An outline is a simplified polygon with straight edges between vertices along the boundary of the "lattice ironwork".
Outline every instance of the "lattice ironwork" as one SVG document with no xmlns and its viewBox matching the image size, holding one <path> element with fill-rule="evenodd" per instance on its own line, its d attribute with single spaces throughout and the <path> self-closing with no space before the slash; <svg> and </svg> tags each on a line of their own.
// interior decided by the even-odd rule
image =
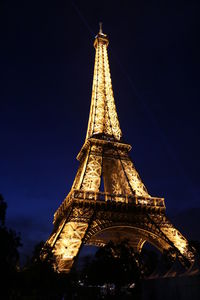
<svg viewBox="0 0 200 300">
<path fill-rule="evenodd" d="M 128 160 L 123 160 L 121 161 L 125 172 L 128 178 L 128 180 L 130 184 L 133 191 L 139 196 L 144 196 L 148 197 L 149 195 L 145 186 L 142 182 L 139 175 L 134 166 L 132 161 L 130 159 Z"/>
<path fill-rule="evenodd" d="M 102 246 L 110 240 L 118 240 L 127 237 L 136 251 L 140 251 L 146 240 L 156 246 L 160 251 L 174 247 L 178 256 L 186 259 L 191 262 L 194 254 L 190 251 L 187 241 L 179 231 L 170 223 L 165 214 L 165 204 L 164 199 L 150 196 L 135 167 L 129 155 L 131 146 L 122 142 L 122 134 L 117 115 L 113 93 L 107 53 L 108 39 L 101 29 L 95 40 L 94 44 L 96 51 L 93 83 L 91 105 L 86 140 L 77 158 L 80 164 L 70 192 L 54 215 L 54 230 L 47 242 L 51 246 L 57 262 L 57 269 L 61 272 L 69 272 L 82 244 L 84 243 Z M 101 180 L 104 184 L 104 189 L 100 192 Z"/>
<path fill-rule="evenodd" d="M 88 128 L 86 138 L 87 139 L 97 134 L 102 134 L 112 136 L 117 140 L 121 139 L 122 135 L 117 114 L 116 109 L 113 93 L 110 71 L 107 50 L 108 43 L 108 39 L 106 35 L 102 33 L 99 33 L 96 38 L 94 44 L 96 51 L 94 72 L 92 93 L 90 113 L 89 117 Z"/>
</svg>

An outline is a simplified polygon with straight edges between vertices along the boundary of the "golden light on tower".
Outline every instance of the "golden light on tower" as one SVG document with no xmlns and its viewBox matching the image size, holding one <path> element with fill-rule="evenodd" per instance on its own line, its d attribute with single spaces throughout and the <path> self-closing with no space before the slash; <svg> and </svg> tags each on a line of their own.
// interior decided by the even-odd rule
<svg viewBox="0 0 200 300">
<path fill-rule="evenodd" d="M 113 92 L 110 72 L 108 59 L 107 48 L 109 43 L 107 35 L 102 32 L 102 24 L 101 24 L 99 33 L 97 35 L 94 42 L 94 46 L 96 50 L 94 72 L 92 92 L 91 105 L 89 118 L 88 127 L 86 138 L 87 139 L 97 134 L 100 134 L 114 137 L 117 141 L 121 139 L 122 135 L 116 110 Z"/>
<path fill-rule="evenodd" d="M 57 268 L 61 272 L 69 272 L 82 244 L 87 244 L 103 246 L 110 240 L 117 241 L 121 239 L 128 238 L 135 251 L 141 251 L 143 245 L 147 240 L 161 251 L 165 249 L 174 248 L 177 255 L 181 260 L 193 261 L 193 254 L 189 249 L 187 240 L 183 236 L 168 220 L 165 213 L 165 203 L 163 198 L 151 197 L 134 166 L 129 154 L 132 146 L 122 142 L 122 135 L 116 109 L 113 93 L 107 50 L 109 42 L 106 34 L 104 34 L 100 24 L 100 30 L 95 38 L 94 45 L 96 51 L 90 111 L 86 139 L 77 157 L 80 162 L 71 190 L 54 215 L 54 229 L 47 242 L 51 247 L 56 259 Z M 100 191 L 101 179 L 104 183 L 104 190 Z"/>
</svg>

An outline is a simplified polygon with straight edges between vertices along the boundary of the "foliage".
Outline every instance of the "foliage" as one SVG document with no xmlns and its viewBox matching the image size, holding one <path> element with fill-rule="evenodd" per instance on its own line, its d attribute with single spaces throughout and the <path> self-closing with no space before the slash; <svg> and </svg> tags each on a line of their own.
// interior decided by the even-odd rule
<svg viewBox="0 0 200 300">
<path fill-rule="evenodd" d="M 21 271 L 20 275 L 20 279 L 21 283 L 19 292 L 21 297 L 34 299 L 61 299 L 63 294 L 66 287 L 67 279 L 67 275 L 59 274 L 54 268 L 54 257 L 51 250 L 49 246 L 44 244 L 44 242 L 40 242 L 40 243 L 36 245 L 31 258 L 27 263 L 23 270 Z"/>
<path fill-rule="evenodd" d="M 167 249 L 169 250 L 164 250 L 161 256 L 161 264 L 164 270 L 165 269 L 167 271 L 171 268 L 174 263 L 176 258 L 176 254 L 174 249 L 172 248 Z"/>
<path fill-rule="evenodd" d="M 142 262 L 142 270 L 144 277 L 147 277 L 154 272 L 154 271 L 157 267 L 159 262 L 159 257 L 157 252 L 147 249 L 143 248 L 140 254 L 140 258 Z"/>
<path fill-rule="evenodd" d="M 9 296 L 9 292 L 7 288 L 7 285 L 8 281 L 11 289 L 13 285 L 14 285 L 19 267 L 19 256 L 18 247 L 21 246 L 20 238 L 13 229 L 9 229 L 5 226 L 6 214 L 7 205 L 2 196 L 1 194 L 0 196 L 0 239 L 1 243 L 0 252 L 0 264 L 1 286 L 1 295 L 4 295 L 4 297 L 8 297 Z"/>
<path fill-rule="evenodd" d="M 1 290 L 0 299 L 7 299 L 62 299 L 64 293 L 68 288 L 69 284 L 68 276 L 57 273 L 54 267 L 54 257 L 50 248 L 42 242 L 36 245 L 31 258 L 27 262 L 24 268 L 20 270 L 19 261 L 19 253 L 17 248 L 21 246 L 20 237 L 13 229 L 7 228 L 5 224 L 6 218 L 6 213 L 7 205 L 1 194 L 0 196 L 0 238 L 1 242 L 0 253 L 0 264 L 1 286 Z"/>
<path fill-rule="evenodd" d="M 122 286 L 134 282 L 138 282 L 142 275 L 142 268 L 140 258 L 138 254 L 134 252 L 133 248 L 127 243 L 129 242 L 125 240 L 117 244 L 116 244 L 111 241 L 106 245 L 98 250 L 93 261 L 89 265 L 85 266 L 83 273 L 83 278 L 86 284 L 101 285 L 107 283 L 114 284 L 117 286 Z"/>
<path fill-rule="evenodd" d="M 190 242 L 189 240 L 189 246 L 194 249 L 195 249 L 195 250 L 197 254 L 199 258 L 200 256 L 200 242 L 195 240 L 191 240 Z"/>
<path fill-rule="evenodd" d="M 6 213 L 7 205 L 3 198 L 3 197 L 0 193 L 0 225 L 1 227 L 5 225 L 5 221 Z"/>
</svg>

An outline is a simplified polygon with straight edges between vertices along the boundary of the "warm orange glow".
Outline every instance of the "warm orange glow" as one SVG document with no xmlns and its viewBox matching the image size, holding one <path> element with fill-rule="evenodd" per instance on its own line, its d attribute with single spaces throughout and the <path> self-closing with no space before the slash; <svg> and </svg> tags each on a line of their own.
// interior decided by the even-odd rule
<svg viewBox="0 0 200 300">
<path fill-rule="evenodd" d="M 99 33 L 96 37 L 94 44 L 96 51 L 90 113 L 85 143 L 77 157 L 78 161 L 81 161 L 70 192 L 58 209 L 54 215 L 54 231 L 47 242 L 52 248 L 56 259 L 57 269 L 61 272 L 69 272 L 83 242 L 103 246 L 108 239 L 114 238 L 118 239 L 127 237 L 130 238 L 135 246 L 136 251 L 140 252 L 145 241 L 148 241 L 154 245 L 160 250 L 169 249 L 173 244 L 176 249 L 187 258 L 191 260 L 192 255 L 188 248 L 188 243 L 178 230 L 174 228 L 165 215 L 165 203 L 163 198 L 151 197 L 148 192 L 137 171 L 129 155 L 132 146 L 121 142 L 122 134 L 116 110 L 113 92 L 107 52 L 108 40 L 107 36 L 102 33 L 102 27 Z M 100 191 L 101 180 L 103 180 L 104 186 L 104 190 Z M 109 233 L 107 237 L 103 236 L 102 232 Z M 121 229 L 122 235 L 119 235 Z M 133 236 L 129 233 L 132 232 Z"/>
<path fill-rule="evenodd" d="M 96 50 L 95 62 L 93 82 L 92 95 L 90 113 L 89 117 L 88 128 L 86 138 L 87 139 L 96 134 L 102 134 L 112 136 L 117 140 L 121 139 L 122 134 L 119 123 L 115 105 L 112 87 L 109 65 L 107 51 L 108 40 L 106 35 L 101 33 L 97 35 L 94 43 Z"/>
</svg>

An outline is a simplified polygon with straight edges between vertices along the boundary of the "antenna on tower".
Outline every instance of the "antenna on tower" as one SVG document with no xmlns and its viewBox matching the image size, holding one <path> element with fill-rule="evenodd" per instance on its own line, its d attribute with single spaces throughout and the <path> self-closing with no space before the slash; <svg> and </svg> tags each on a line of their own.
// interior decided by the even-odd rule
<svg viewBox="0 0 200 300">
<path fill-rule="evenodd" d="M 102 34 L 103 34 L 102 27 L 102 22 L 99 22 L 99 33 Z"/>
</svg>

